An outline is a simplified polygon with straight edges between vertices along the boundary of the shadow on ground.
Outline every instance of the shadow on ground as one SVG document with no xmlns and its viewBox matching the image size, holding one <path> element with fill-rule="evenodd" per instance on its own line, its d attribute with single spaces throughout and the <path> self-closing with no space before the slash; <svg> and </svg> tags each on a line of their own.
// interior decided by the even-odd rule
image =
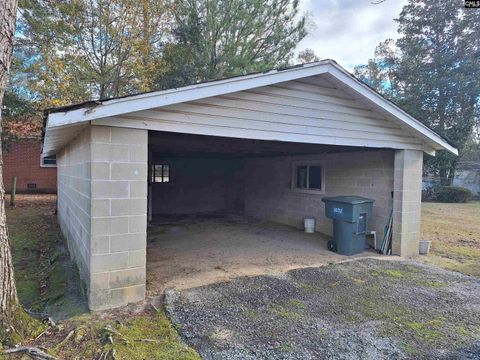
<svg viewBox="0 0 480 360">
<path fill-rule="evenodd" d="M 7 221 L 12 250 L 16 281 L 19 299 L 27 311 L 40 317 L 50 317 L 57 321 L 88 312 L 87 303 L 75 264 L 71 261 L 66 244 L 60 232 L 55 213 L 56 195 L 16 195 L 16 207 L 7 207 Z"/>
<path fill-rule="evenodd" d="M 479 279 L 412 262 L 365 259 L 323 267 L 293 270 L 281 276 L 258 276 L 181 291 L 167 290 L 166 295 L 166 308 L 172 321 L 186 341 L 198 350 L 204 359 L 412 359 L 480 359 L 480 284 Z"/>
</svg>

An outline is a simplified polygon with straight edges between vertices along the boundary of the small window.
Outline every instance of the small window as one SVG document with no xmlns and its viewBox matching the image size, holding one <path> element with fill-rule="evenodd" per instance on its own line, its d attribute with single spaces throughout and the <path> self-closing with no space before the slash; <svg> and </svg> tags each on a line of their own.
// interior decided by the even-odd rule
<svg viewBox="0 0 480 360">
<path fill-rule="evenodd" d="M 166 164 L 156 164 L 151 166 L 151 182 L 154 183 L 170 183 L 171 178 L 170 177 L 170 165 Z"/>
<path fill-rule="evenodd" d="M 56 155 L 52 155 L 50 156 L 44 156 L 46 157 L 41 156 L 41 161 L 40 163 L 41 167 L 55 167 L 57 166 L 57 162 Z"/>
<path fill-rule="evenodd" d="M 309 192 L 324 192 L 324 178 L 323 167 L 321 164 L 311 163 L 295 163 L 293 167 L 292 182 L 293 186 L 291 187 L 295 190 Z"/>
</svg>

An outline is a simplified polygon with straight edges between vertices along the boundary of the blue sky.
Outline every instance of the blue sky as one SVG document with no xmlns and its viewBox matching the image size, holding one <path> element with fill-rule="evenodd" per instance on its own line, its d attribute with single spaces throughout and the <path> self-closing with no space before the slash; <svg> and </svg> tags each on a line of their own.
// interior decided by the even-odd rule
<svg viewBox="0 0 480 360">
<path fill-rule="evenodd" d="M 407 4 L 409 0 L 390 0 L 374 6 L 371 0 L 301 0 L 302 11 L 307 11 L 310 15 L 311 27 L 309 35 L 300 43 L 299 49 L 312 48 L 320 58 L 330 58 L 335 60 L 342 66 L 351 71 L 355 65 L 366 63 L 368 59 L 372 57 L 376 46 L 386 38 L 397 38 L 397 25 L 394 19 L 398 17 L 403 6 Z"/>
</svg>

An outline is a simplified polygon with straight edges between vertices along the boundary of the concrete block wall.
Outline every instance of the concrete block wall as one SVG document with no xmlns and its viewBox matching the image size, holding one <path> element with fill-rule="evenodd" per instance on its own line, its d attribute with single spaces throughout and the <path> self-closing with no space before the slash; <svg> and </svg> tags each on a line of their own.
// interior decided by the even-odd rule
<svg viewBox="0 0 480 360">
<path fill-rule="evenodd" d="M 393 189 L 394 161 L 394 150 L 380 150 L 329 154 L 249 159 L 245 159 L 245 211 L 247 215 L 287 224 L 299 228 L 303 228 L 303 217 L 312 216 L 317 219 L 316 230 L 331 236 L 333 232 L 332 220 L 325 217 L 324 204 L 321 200 L 324 196 L 349 195 L 358 195 L 375 199 L 373 211 L 373 218 L 370 222 L 370 228 L 377 231 L 377 239 L 382 239 L 384 228 L 393 205 L 392 193 Z M 310 161 L 317 161 L 322 164 L 325 175 L 325 194 L 302 193 L 291 190 L 292 170 L 292 163 L 299 160 Z"/>
<path fill-rule="evenodd" d="M 423 152 L 412 150 L 396 150 L 394 164 L 394 191 L 393 236 L 392 253 L 406 257 L 412 257 L 418 255 L 419 248 L 421 217 L 421 190 L 423 159 Z"/>
<path fill-rule="evenodd" d="M 116 307 L 144 299 L 145 293 L 147 205 L 147 181 L 148 135 L 147 130 L 128 129 L 111 127 L 93 126 L 91 140 L 91 253 L 89 299 L 89 307 L 94 310 Z"/>
<path fill-rule="evenodd" d="M 90 241 L 91 227 L 91 207 L 90 168 L 91 154 L 90 143 L 91 135 L 90 128 L 87 128 L 76 138 L 65 147 L 57 156 L 57 188 L 58 198 L 57 203 L 59 224 L 67 242 L 70 254 L 77 265 L 82 279 L 88 286 L 90 274 L 90 263 L 91 245 Z"/>
<path fill-rule="evenodd" d="M 58 155 L 58 214 L 62 231 L 68 240 L 69 248 L 79 268 L 81 276 L 87 287 L 90 310 L 100 310 L 120 306 L 143 299 L 145 295 L 145 285 L 147 202 L 147 157 L 148 135 L 146 130 L 137 130 L 97 126 L 89 126 Z"/>
</svg>

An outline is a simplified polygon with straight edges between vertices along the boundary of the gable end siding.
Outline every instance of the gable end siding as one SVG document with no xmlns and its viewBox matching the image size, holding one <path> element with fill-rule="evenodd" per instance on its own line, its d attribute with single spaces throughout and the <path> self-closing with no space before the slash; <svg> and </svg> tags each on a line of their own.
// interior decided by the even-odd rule
<svg viewBox="0 0 480 360">
<path fill-rule="evenodd" d="M 423 142 L 393 122 L 368 109 L 365 105 L 349 96 L 343 91 L 330 87 L 328 83 L 320 79 L 316 85 L 300 81 L 293 81 L 189 102 L 141 111 L 93 121 L 92 124 L 137 128 L 143 127 L 154 130 L 195 134 L 257 139 L 340 145 L 423 150 Z"/>
</svg>

